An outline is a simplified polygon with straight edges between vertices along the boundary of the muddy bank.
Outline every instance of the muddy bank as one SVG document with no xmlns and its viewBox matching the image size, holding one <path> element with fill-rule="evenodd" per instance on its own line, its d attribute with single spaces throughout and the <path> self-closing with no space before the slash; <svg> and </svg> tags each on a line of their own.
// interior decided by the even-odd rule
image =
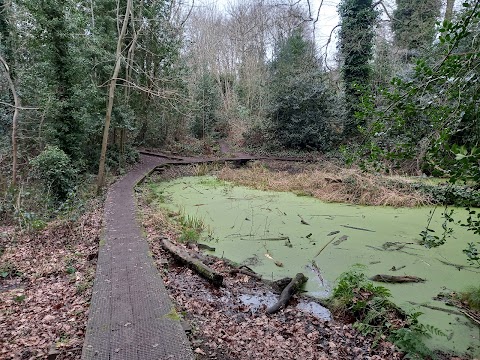
<svg viewBox="0 0 480 360">
<path fill-rule="evenodd" d="M 230 275 L 231 267 L 220 259 L 212 260 L 211 266 L 224 275 L 224 287 L 216 288 L 187 268 L 180 266 L 163 251 L 158 241 L 152 240 L 158 236 L 153 229 L 149 229 L 149 237 L 153 256 L 158 266 L 164 268 L 163 276 L 167 287 L 178 306 L 178 314 L 173 314 L 180 321 L 184 315 L 187 322 L 193 347 L 198 359 L 227 359 L 231 360 L 278 359 L 399 359 L 403 356 L 390 342 L 382 341 L 374 348 L 372 339 L 362 336 L 349 325 L 345 325 L 329 319 L 329 311 L 310 299 L 299 296 L 294 297 L 287 308 L 274 315 L 267 315 L 265 311 L 279 296 L 268 286 L 247 275 L 242 274 Z M 160 259 L 168 259 L 167 265 Z"/>
<path fill-rule="evenodd" d="M 413 275 L 427 280 L 423 283 L 397 284 L 385 284 L 393 294 L 393 301 L 407 311 L 422 311 L 421 322 L 438 327 L 446 333 L 447 338 L 435 336 L 427 342 L 431 347 L 462 354 L 466 352 L 474 355 L 478 352 L 479 336 L 478 329 L 468 318 L 413 304 L 426 304 L 445 308 L 445 304 L 431 300 L 440 292 L 460 291 L 467 286 L 478 283 L 479 270 L 468 266 L 462 250 L 474 235 L 460 228 L 455 229 L 454 236 L 443 246 L 437 249 L 427 249 L 419 244 L 419 233 L 424 227 L 428 218 L 430 208 L 399 209 L 387 207 L 366 207 L 342 204 L 326 204 L 310 197 L 298 196 L 294 194 L 259 191 L 237 186 L 207 176 L 203 177 L 181 178 L 151 186 L 156 198 L 153 203 L 170 212 L 174 218 L 179 214 L 204 223 L 206 244 L 216 248 L 214 254 L 251 267 L 266 278 L 279 278 L 302 272 L 309 277 L 306 288 L 312 295 L 320 297 L 328 296 L 338 276 L 356 263 L 367 265 L 366 275 L 386 274 L 394 276 Z M 431 223 L 433 227 L 441 231 L 442 219 L 438 213 Z M 450 264 L 463 264 L 460 268 Z"/>
</svg>

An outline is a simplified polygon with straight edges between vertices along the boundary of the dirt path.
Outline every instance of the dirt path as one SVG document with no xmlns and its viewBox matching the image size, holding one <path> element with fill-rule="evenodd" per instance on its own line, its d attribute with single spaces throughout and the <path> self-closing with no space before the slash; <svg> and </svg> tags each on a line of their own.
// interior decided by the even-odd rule
<svg viewBox="0 0 480 360">
<path fill-rule="evenodd" d="M 234 152 L 231 147 L 227 142 L 225 139 L 223 139 L 219 141 L 219 143 L 220 153 L 224 155 L 231 154 L 233 157 L 238 158 L 244 157 L 248 157 L 251 156 L 245 153 L 238 152 Z"/>
<path fill-rule="evenodd" d="M 164 158 L 143 155 L 139 164 L 125 176 L 114 184 L 109 191 L 105 206 L 105 220 L 106 226 L 103 238 L 100 242 L 100 248 L 87 329 L 82 355 L 82 359 L 126 359 L 130 360 L 171 359 L 186 360 L 194 358 L 186 336 L 175 312 L 167 291 L 149 252 L 149 247 L 136 220 L 136 206 L 133 194 L 133 187 L 148 171 L 165 162 Z"/>
</svg>

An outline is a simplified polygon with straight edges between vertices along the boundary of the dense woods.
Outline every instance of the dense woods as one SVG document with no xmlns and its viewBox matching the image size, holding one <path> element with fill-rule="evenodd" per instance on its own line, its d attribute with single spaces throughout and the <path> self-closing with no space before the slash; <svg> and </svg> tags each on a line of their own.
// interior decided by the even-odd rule
<svg viewBox="0 0 480 360">
<path fill-rule="evenodd" d="M 68 0 L 28 1 L 3 0 L 0 5 L 1 105 L 1 218 L 6 221 L 19 221 L 22 213 L 42 217 L 53 212 L 66 201 L 83 193 L 96 175 L 98 190 L 105 184 L 104 175 L 122 172 L 126 165 L 136 160 L 138 147 L 164 148 L 177 152 L 212 152 L 218 139 L 226 138 L 237 147 L 246 147 L 251 151 L 294 153 L 318 152 L 359 164 L 365 169 L 419 175 L 447 176 L 456 181 L 479 183 L 477 140 L 480 135 L 478 123 L 478 38 L 480 11 L 478 1 L 443 2 L 342 0 L 338 3 L 339 24 L 331 31 L 327 46 L 319 46 L 318 29 L 322 27 L 322 5 L 308 2 L 251 1 L 233 2 L 224 7 L 167 0 L 143 1 L 72 1 Z M 338 37 L 337 54 L 333 55 L 329 46 Z M 42 188 L 49 194 L 40 198 L 33 194 Z"/>
<path fill-rule="evenodd" d="M 264 190 L 292 192 L 334 202 L 364 205 L 412 206 L 433 205 L 429 217 L 409 242 L 386 242 L 386 248 L 370 247 L 375 251 L 391 251 L 390 246 L 418 245 L 422 250 L 443 245 L 452 234 L 452 222 L 467 229 L 475 241 L 460 251 L 465 265 L 438 258 L 445 266 L 477 273 L 479 264 L 480 204 L 480 0 L 335 0 L 338 25 L 327 26 L 329 15 L 323 0 L 227 0 L 217 4 L 196 0 L 0 0 L 0 226 L 0 257 L 6 254 L 10 262 L 0 262 L 0 279 L 18 281 L 4 291 L 23 289 L 25 279 L 43 279 L 36 286 L 62 307 L 57 297 L 63 292 L 81 300 L 78 325 L 73 339 L 65 348 L 82 345 L 84 325 L 97 253 L 101 247 L 102 205 L 108 186 L 138 161 L 141 150 L 202 159 L 223 155 L 231 159 L 239 154 L 272 155 L 281 160 L 309 160 L 303 163 L 223 169 L 216 174 L 223 180 Z M 420 313 L 406 314 L 385 300 L 391 295 L 387 288 L 373 286 L 363 274 L 347 271 L 340 279 L 330 300 L 347 314 L 388 318 L 387 322 L 364 321 L 371 329 L 356 328 L 364 334 L 375 334 L 374 344 L 382 337 L 381 345 L 400 356 L 382 333 L 398 336 L 396 347 L 405 352 L 426 330 L 416 320 Z M 150 221 L 172 233 L 191 230 L 196 243 L 205 229 L 185 226 L 196 221 L 184 214 L 160 215 L 149 207 L 157 193 L 137 187 L 138 203 L 150 216 Z M 449 295 L 462 306 L 480 303 L 478 287 L 473 289 L 474 301 Z M 31 315 L 21 307 L 26 295 L 15 295 L 10 304 Z M 345 235 L 327 243 L 317 254 L 348 239 Z M 185 173 L 208 174 L 208 166 L 185 169 Z M 57 276 L 63 290 L 51 291 L 50 277 Z M 392 327 L 386 312 L 402 319 L 402 326 Z M 300 238 L 316 245 L 316 229 Z M 467 208 L 464 218 L 457 217 L 450 206 Z M 342 230 L 375 231 L 342 223 Z M 176 216 L 184 217 L 182 226 L 169 228 Z M 169 244 L 189 258 L 190 248 Z M 420 279 L 398 273 L 377 277 Z M 422 182 L 426 178 L 442 178 L 442 185 Z M 31 259 L 42 259 L 50 272 L 44 271 Z M 431 225 L 437 207 L 441 213 L 441 221 Z M 250 155 L 234 162 L 240 166 L 252 160 Z M 312 264 L 324 286 L 320 268 L 314 260 Z M 289 237 L 275 239 L 292 248 Z M 311 226 L 297 213 L 301 226 Z M 268 251 L 265 237 L 266 259 L 274 260 Z M 155 259 L 165 256 L 157 247 Z M 168 168 L 167 164 L 154 170 L 159 173 Z M 202 264 L 200 254 L 191 261 Z M 8 331 L 16 331 L 12 320 Z M 253 212 L 244 221 L 253 221 Z"/>
<path fill-rule="evenodd" d="M 2 103 L 2 185 L 4 190 L 18 178 L 22 184 L 31 176 L 31 160 L 52 146 L 68 155 L 72 168 L 81 173 L 93 173 L 99 163 L 103 128 L 106 124 L 109 147 L 106 164 L 112 172 L 135 158 L 133 148 L 140 146 L 160 147 L 173 144 L 180 148 L 194 137 L 206 141 L 236 135 L 239 143 L 280 149 L 333 151 L 343 144 L 375 143 L 379 150 L 417 159 L 418 171 L 431 172 L 438 168 L 449 171 L 446 162 L 452 164 L 451 145 L 464 146 L 469 156 L 477 140 L 477 57 L 478 5 L 476 1 L 466 2 L 454 12 L 451 0 L 446 11 L 440 1 L 420 2 L 399 0 L 395 3 L 346 0 L 339 2 L 340 26 L 334 30 L 339 36 L 337 61 L 325 56 L 315 43 L 315 27 L 321 27 L 322 22 L 309 2 L 249 1 L 229 4 L 224 12 L 213 6 L 196 6 L 178 1 L 119 2 L 106 0 L 90 1 L 49 0 L 45 1 L 3 1 L 1 5 Z"/>
</svg>

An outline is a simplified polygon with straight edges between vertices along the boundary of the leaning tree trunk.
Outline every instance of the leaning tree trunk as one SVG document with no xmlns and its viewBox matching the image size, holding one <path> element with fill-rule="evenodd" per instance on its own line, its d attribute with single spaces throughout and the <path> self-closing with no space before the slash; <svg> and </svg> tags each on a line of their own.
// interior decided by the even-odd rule
<svg viewBox="0 0 480 360">
<path fill-rule="evenodd" d="M 11 91 L 13 96 L 14 102 L 14 112 L 12 122 L 12 132 L 11 136 L 12 144 L 12 185 L 16 187 L 17 177 L 17 162 L 18 156 L 17 141 L 17 137 L 18 115 L 20 106 L 20 100 L 17 93 L 12 79 L 10 74 L 10 70 L 4 58 L 0 55 L 0 61 L 3 65 L 6 73 L 6 77 Z"/>
<path fill-rule="evenodd" d="M 114 71 L 110 81 L 109 90 L 108 102 L 106 114 L 102 144 L 97 181 L 97 192 L 99 192 L 103 186 L 105 173 L 105 163 L 109 132 L 114 99 L 117 79 L 121 65 L 121 59 L 122 45 L 127 29 L 129 16 L 130 16 L 132 5 L 132 0 L 127 0 L 127 4 L 123 24 L 118 38 L 116 52 L 116 61 Z"/>
</svg>

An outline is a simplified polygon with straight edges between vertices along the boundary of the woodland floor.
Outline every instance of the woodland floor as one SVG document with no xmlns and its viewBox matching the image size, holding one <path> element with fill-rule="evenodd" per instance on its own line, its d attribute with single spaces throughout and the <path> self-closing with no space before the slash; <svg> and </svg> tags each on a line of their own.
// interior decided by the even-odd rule
<svg viewBox="0 0 480 360">
<path fill-rule="evenodd" d="M 79 359 L 81 354 L 92 284 L 94 278 L 99 239 L 103 225 L 103 212 L 99 204 L 91 204 L 92 211 L 85 214 L 76 222 L 60 221 L 50 224 L 44 230 L 32 232 L 21 232 L 12 227 L 0 227 L 0 247 L 4 253 L 0 258 L 0 359 L 31 359 L 36 358 Z"/>
<path fill-rule="evenodd" d="M 103 226 L 103 209 L 96 203 L 92 211 L 85 214 L 76 222 L 60 221 L 50 224 L 44 230 L 33 232 L 21 232 L 12 227 L 0 227 L 0 359 L 29 359 L 38 358 L 61 359 L 80 359 L 86 324 L 100 236 Z M 176 234 L 167 230 L 161 233 L 144 217 L 144 224 L 153 254 L 173 301 L 191 328 L 189 334 L 193 349 L 198 359 L 249 359 L 401 359 L 404 355 L 392 344 L 383 338 L 375 347 L 373 340 L 358 333 L 351 325 L 335 321 L 325 321 L 295 308 L 296 297 L 288 308 L 273 315 L 266 315 L 263 307 L 253 308 L 240 301 L 241 295 L 264 294 L 271 290 L 266 284 L 246 275 L 230 275 L 230 264 L 220 259 L 210 258 L 211 265 L 225 276 L 225 286 L 219 289 L 212 286 L 190 270 L 175 263 L 155 239 L 163 235 L 175 240 Z M 164 258 L 169 261 L 166 267 Z"/>
</svg>

